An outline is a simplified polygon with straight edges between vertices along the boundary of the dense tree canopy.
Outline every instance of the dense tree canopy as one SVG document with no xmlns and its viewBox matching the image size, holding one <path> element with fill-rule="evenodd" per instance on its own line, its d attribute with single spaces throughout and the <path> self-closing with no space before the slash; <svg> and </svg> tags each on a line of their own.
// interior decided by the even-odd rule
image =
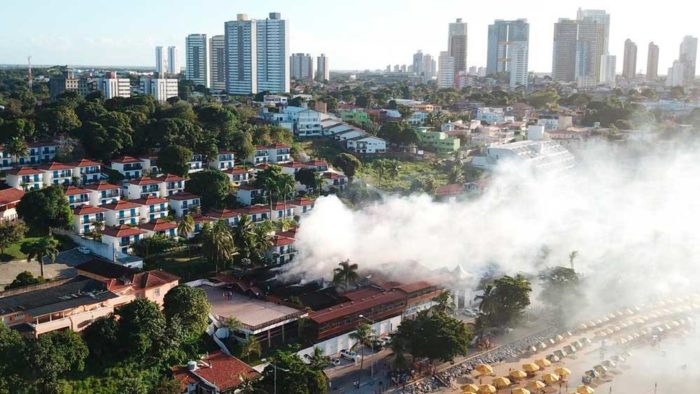
<svg viewBox="0 0 700 394">
<path fill-rule="evenodd" d="M 59 186 L 52 186 L 39 190 L 33 190 L 25 194 L 17 205 L 17 213 L 32 230 L 44 234 L 48 233 L 49 228 L 66 228 L 72 224 L 72 211 L 64 194 L 63 189 Z"/>
<path fill-rule="evenodd" d="M 193 154 L 191 150 L 185 147 L 178 145 L 170 145 L 160 151 L 158 155 L 157 164 L 163 173 L 174 174 L 183 177 L 188 176 L 189 167 L 189 163 L 192 159 Z"/>
<path fill-rule="evenodd" d="M 204 333 L 207 327 L 210 308 L 205 292 L 200 288 L 195 288 L 185 285 L 180 285 L 170 290 L 165 296 L 164 301 L 164 313 L 169 322 L 173 319 L 179 319 L 186 338 L 190 340 L 195 340 Z"/>
<path fill-rule="evenodd" d="M 195 194 L 200 195 L 202 211 L 205 212 L 211 209 L 223 208 L 227 197 L 231 189 L 231 184 L 228 176 L 219 170 L 208 169 L 192 174 L 186 185 L 186 191 Z"/>
<path fill-rule="evenodd" d="M 328 393 L 328 382 L 326 376 L 320 368 L 313 369 L 302 360 L 297 354 L 278 350 L 269 358 L 278 367 L 277 374 L 277 392 L 281 393 L 298 394 L 323 394 Z M 275 372 L 273 366 L 269 366 L 262 372 L 263 378 L 254 385 L 259 389 L 269 393 L 273 392 L 274 378 Z"/>
<path fill-rule="evenodd" d="M 417 358 L 427 357 L 432 360 L 439 360 L 446 361 L 451 360 L 455 357 L 466 354 L 468 350 L 468 345 L 471 340 L 472 334 L 466 325 L 461 321 L 450 316 L 445 312 L 437 310 L 420 311 L 415 319 L 403 320 L 392 340 L 403 342 L 408 353 Z"/>
</svg>

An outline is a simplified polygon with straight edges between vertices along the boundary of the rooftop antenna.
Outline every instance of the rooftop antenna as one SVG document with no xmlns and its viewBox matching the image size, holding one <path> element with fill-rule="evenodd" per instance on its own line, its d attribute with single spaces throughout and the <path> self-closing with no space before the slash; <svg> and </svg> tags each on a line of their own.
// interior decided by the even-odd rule
<svg viewBox="0 0 700 394">
<path fill-rule="evenodd" d="M 31 63 L 31 56 L 28 56 L 28 86 L 31 92 L 32 88 L 32 84 L 33 80 L 32 74 Z"/>
</svg>

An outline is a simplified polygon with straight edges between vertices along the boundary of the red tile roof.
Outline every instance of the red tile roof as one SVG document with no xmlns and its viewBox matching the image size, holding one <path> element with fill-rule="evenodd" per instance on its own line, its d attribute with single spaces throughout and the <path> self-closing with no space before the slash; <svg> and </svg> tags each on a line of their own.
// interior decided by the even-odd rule
<svg viewBox="0 0 700 394">
<path fill-rule="evenodd" d="M 312 160 L 305 163 L 306 164 L 310 166 L 328 166 L 328 164 L 326 161 L 322 160 Z"/>
<path fill-rule="evenodd" d="M 140 208 L 141 205 L 127 201 L 123 200 L 121 200 L 116 202 L 107 204 L 101 205 L 101 207 L 109 210 L 118 210 L 136 208 Z"/>
<path fill-rule="evenodd" d="M 80 161 L 73 163 L 71 163 L 72 166 L 77 167 L 91 167 L 102 166 L 102 163 L 101 163 L 86 159 L 81 159 Z"/>
<path fill-rule="evenodd" d="M 293 200 L 288 202 L 289 205 L 300 206 L 310 205 L 314 204 L 315 199 L 303 198 L 298 198 L 300 199 Z"/>
<path fill-rule="evenodd" d="M 181 181 L 185 179 L 181 177 L 173 174 L 166 174 L 157 178 L 158 180 L 168 182 L 172 182 Z"/>
<path fill-rule="evenodd" d="M 140 229 L 135 227 L 131 227 L 127 225 L 119 225 L 121 226 L 109 227 L 106 228 L 102 231 L 103 235 L 106 235 L 118 238 L 136 235 L 144 234 L 145 232 Z"/>
<path fill-rule="evenodd" d="M 242 185 L 237 188 L 240 190 L 250 190 L 248 191 L 258 190 L 262 191 L 264 189 L 255 186 L 253 185 Z"/>
<path fill-rule="evenodd" d="M 234 168 L 230 168 L 223 171 L 224 173 L 234 175 L 247 173 L 251 172 L 251 170 L 243 167 L 232 167 Z"/>
<path fill-rule="evenodd" d="M 285 144 L 272 144 L 268 145 L 260 145 L 256 146 L 257 151 L 258 150 L 267 149 L 277 149 L 290 148 L 290 146 Z"/>
<path fill-rule="evenodd" d="M 75 215 L 86 215 L 105 212 L 107 210 L 99 207 L 95 207 L 87 205 L 83 205 L 83 206 L 76 207 L 73 211 Z"/>
<path fill-rule="evenodd" d="M 300 162 L 291 162 L 287 163 L 284 163 L 279 166 L 285 167 L 292 168 L 306 168 L 310 166 L 309 164 Z"/>
<path fill-rule="evenodd" d="M 149 196 L 146 197 L 137 199 L 129 200 L 128 201 L 135 204 L 146 205 L 153 205 L 157 204 L 166 203 L 168 202 L 168 200 L 164 198 Z"/>
<path fill-rule="evenodd" d="M 209 216 L 197 215 L 193 217 L 195 223 L 214 222 L 212 221 L 217 220 Z"/>
<path fill-rule="evenodd" d="M 51 162 L 46 164 L 39 166 L 40 169 L 47 170 L 71 170 L 74 168 L 70 166 L 62 163 L 56 162 Z"/>
<path fill-rule="evenodd" d="M 69 186 L 65 189 L 64 194 L 68 196 L 72 195 L 87 194 L 89 193 L 89 190 L 84 189 L 74 186 Z"/>
<path fill-rule="evenodd" d="M 359 300 L 346 302 L 324 309 L 310 313 L 309 318 L 318 324 L 322 324 L 339 318 L 345 316 L 356 316 L 364 311 L 383 304 L 396 302 L 405 299 L 405 293 L 397 291 L 388 291 Z"/>
<path fill-rule="evenodd" d="M 165 220 L 166 219 L 156 219 L 154 221 L 139 225 L 139 229 L 140 228 L 144 230 L 148 230 L 154 232 L 163 231 L 171 229 L 177 228 L 177 223 Z"/>
<path fill-rule="evenodd" d="M 162 179 L 141 177 L 142 178 L 133 179 L 129 181 L 129 184 L 136 185 L 143 185 L 158 184 L 164 181 Z"/>
<path fill-rule="evenodd" d="M 8 189 L 0 190 L 0 205 L 4 205 L 17 202 L 24 196 L 25 192 L 14 188 L 10 188 Z"/>
<path fill-rule="evenodd" d="M 196 199 L 200 197 L 199 195 L 191 194 L 193 193 L 184 192 L 181 192 L 168 196 L 168 200 L 180 200 L 178 201 L 185 200 Z"/>
<path fill-rule="evenodd" d="M 29 167 L 22 167 L 20 168 L 11 170 L 6 173 L 9 175 L 17 175 L 19 176 L 26 175 L 43 174 L 43 171 Z"/>
<path fill-rule="evenodd" d="M 129 156 L 126 156 L 112 160 L 112 163 L 122 163 L 120 164 L 135 163 L 143 161 L 134 157 Z"/>
<path fill-rule="evenodd" d="M 409 294 L 417 291 L 422 290 L 429 288 L 434 287 L 434 285 L 426 281 L 411 282 L 413 283 L 402 284 L 393 288 L 403 291 L 405 293 Z"/>
<path fill-rule="evenodd" d="M 231 391 L 242 384 L 244 379 L 255 379 L 260 376 L 258 372 L 248 365 L 235 357 L 227 355 L 218 350 L 202 360 L 194 371 L 190 371 L 185 367 L 178 367 L 173 369 L 174 377 L 183 384 L 191 383 L 193 379 L 197 381 L 202 380 L 217 387 L 219 392 Z"/>
<path fill-rule="evenodd" d="M 251 215 L 268 212 L 268 214 L 270 210 L 269 206 L 259 204 L 251 206 L 242 208 L 241 208 L 237 210 L 240 214 Z M 274 207 L 273 210 L 275 209 Z"/>
<path fill-rule="evenodd" d="M 284 236 L 276 235 L 272 237 L 271 241 L 273 246 L 281 246 L 290 245 L 294 243 L 296 241 L 292 238 L 286 237 Z"/>
<path fill-rule="evenodd" d="M 338 179 L 342 179 L 346 178 L 346 176 L 342 174 L 335 173 L 335 172 L 328 171 L 323 173 L 323 177 L 329 179 L 333 180 Z"/>
<path fill-rule="evenodd" d="M 449 184 L 444 186 L 438 187 L 435 192 L 435 196 L 455 196 L 464 193 L 464 187 L 459 184 Z"/>
<path fill-rule="evenodd" d="M 119 189 L 118 185 L 111 184 L 105 181 L 100 181 L 100 182 L 96 184 L 86 185 L 83 187 L 86 189 L 100 191 L 104 190 L 108 190 Z"/>
<path fill-rule="evenodd" d="M 240 216 L 240 212 L 236 210 L 226 209 L 222 209 L 224 210 L 217 210 L 211 211 L 205 214 L 206 217 L 216 220 L 221 220 L 230 218 L 238 216 Z"/>
</svg>

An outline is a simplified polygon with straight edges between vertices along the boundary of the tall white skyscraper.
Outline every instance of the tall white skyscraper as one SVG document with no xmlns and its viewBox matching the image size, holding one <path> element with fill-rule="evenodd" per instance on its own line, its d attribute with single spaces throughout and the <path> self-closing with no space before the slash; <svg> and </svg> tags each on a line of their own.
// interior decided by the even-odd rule
<svg viewBox="0 0 700 394">
<path fill-rule="evenodd" d="M 511 21 L 496 20 L 494 24 L 490 25 L 488 31 L 487 73 L 491 74 L 496 73 L 510 73 L 510 87 L 527 86 L 528 82 L 529 33 L 529 25 L 526 19 L 519 19 Z"/>
<path fill-rule="evenodd" d="M 185 78 L 191 81 L 196 85 L 201 85 L 206 87 L 210 87 L 210 83 L 208 42 L 206 34 L 191 34 L 186 37 L 186 69 Z"/>
<path fill-rule="evenodd" d="M 436 62 L 432 55 L 428 54 L 424 54 L 423 57 L 422 72 L 424 80 L 429 80 L 436 76 Z"/>
<path fill-rule="evenodd" d="M 623 71 L 622 73 L 625 78 L 631 79 L 636 76 L 637 52 L 637 45 L 630 39 L 626 39 L 624 47 L 623 67 Z"/>
<path fill-rule="evenodd" d="M 454 70 L 455 74 L 463 71 L 467 72 L 467 58 L 468 40 L 467 23 L 463 22 L 461 18 L 459 18 L 454 22 L 449 24 L 448 35 L 448 54 L 454 58 Z"/>
<path fill-rule="evenodd" d="M 680 52 L 679 59 L 684 65 L 684 84 L 692 84 L 695 78 L 697 54 L 698 38 L 691 36 L 685 36 L 680 46 Z"/>
<path fill-rule="evenodd" d="M 157 46 L 155 49 L 155 67 L 157 73 L 166 73 L 168 70 L 167 54 L 165 48 L 161 46 Z"/>
<path fill-rule="evenodd" d="M 313 57 L 309 54 L 300 53 L 296 53 L 291 55 L 290 61 L 291 73 L 291 78 L 297 80 L 305 80 L 309 81 L 314 79 L 314 66 Z"/>
<path fill-rule="evenodd" d="M 281 19 L 281 13 L 272 12 L 267 19 L 256 21 L 257 43 L 257 76 L 258 80 L 257 85 L 258 91 L 269 91 L 273 93 L 282 93 L 289 92 L 291 75 L 290 76 L 289 61 L 290 48 L 289 39 L 289 25 L 288 21 Z"/>
<path fill-rule="evenodd" d="M 673 62 L 673 66 L 669 68 L 668 71 L 665 83 L 667 87 L 682 86 L 685 84 L 685 76 L 686 74 L 685 65 L 681 60 L 677 60 Z"/>
<path fill-rule="evenodd" d="M 616 56 L 607 54 L 605 55 L 601 55 L 600 66 L 600 83 L 606 85 L 610 87 L 616 87 Z"/>
<path fill-rule="evenodd" d="M 324 54 L 322 54 L 317 57 L 316 74 L 316 79 L 319 81 L 326 81 L 330 80 L 329 63 L 329 58 Z"/>
<path fill-rule="evenodd" d="M 258 93 L 257 64 L 257 26 L 254 20 L 249 19 L 246 14 L 238 14 L 236 21 L 229 21 L 225 23 L 225 45 L 226 67 L 226 90 L 229 94 L 238 95 L 248 95 Z"/>
<path fill-rule="evenodd" d="M 168 46 L 168 57 L 167 61 L 168 63 L 167 72 L 170 74 L 179 74 L 181 70 L 180 64 L 179 51 L 176 46 Z"/>
<path fill-rule="evenodd" d="M 659 46 L 653 43 L 655 42 L 650 42 L 648 46 L 647 67 L 646 72 L 647 80 L 655 80 L 658 76 L 658 70 L 659 50 Z"/>
<path fill-rule="evenodd" d="M 209 66 L 210 74 L 210 89 L 212 92 L 219 93 L 226 90 L 226 67 L 225 44 L 225 35 L 215 35 L 210 38 L 209 43 L 209 54 L 210 62 Z"/>
<path fill-rule="evenodd" d="M 448 52 L 442 51 L 438 59 L 438 78 L 437 80 L 439 88 L 450 88 L 454 87 L 455 81 L 455 62 L 453 57 Z"/>
<path fill-rule="evenodd" d="M 603 33 L 602 52 L 606 55 L 609 51 L 609 42 L 610 20 L 610 15 L 604 10 L 586 10 L 579 8 L 577 12 L 577 20 L 581 21 L 585 21 L 591 23 L 595 23 L 599 24 L 603 26 Z"/>
<path fill-rule="evenodd" d="M 576 65 L 575 74 L 577 82 L 580 87 L 591 87 L 601 81 L 600 71 L 601 67 L 600 63 L 602 56 L 608 54 L 609 15 L 600 10 L 583 10 L 579 9 L 577 17 L 578 25 L 578 37 L 576 51 Z"/>
</svg>

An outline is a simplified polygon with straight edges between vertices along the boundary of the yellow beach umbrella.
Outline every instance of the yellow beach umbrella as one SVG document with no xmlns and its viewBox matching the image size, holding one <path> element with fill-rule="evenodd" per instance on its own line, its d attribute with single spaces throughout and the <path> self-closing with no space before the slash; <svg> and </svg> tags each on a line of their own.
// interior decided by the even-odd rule
<svg viewBox="0 0 700 394">
<path fill-rule="evenodd" d="M 486 364 L 480 364 L 476 366 L 475 369 L 479 374 L 484 375 L 488 375 L 493 373 L 493 369 L 490 365 Z"/>
<path fill-rule="evenodd" d="M 463 393 L 478 393 L 479 389 L 479 388 L 477 385 L 473 384 L 466 384 L 461 386 L 461 389 Z"/>
<path fill-rule="evenodd" d="M 530 394 L 530 391 L 524 388 L 516 388 L 511 391 L 511 394 Z"/>
<path fill-rule="evenodd" d="M 527 377 L 527 373 L 525 371 L 519 370 L 514 370 L 509 373 L 509 375 L 510 377 L 517 380 L 523 379 Z"/>
<path fill-rule="evenodd" d="M 596 391 L 594 389 L 586 385 L 582 385 L 578 387 L 576 393 L 581 394 L 592 394 Z"/>
<path fill-rule="evenodd" d="M 534 362 L 539 366 L 539 367 L 544 369 L 545 368 L 549 366 L 551 366 L 551 362 L 549 360 L 545 359 L 539 359 Z"/>
<path fill-rule="evenodd" d="M 478 394 L 492 394 L 496 392 L 498 390 L 493 385 L 485 384 L 483 386 L 482 384 L 479 388 Z"/>
<path fill-rule="evenodd" d="M 536 380 L 532 380 L 534 381 L 529 381 L 526 386 L 528 390 L 535 391 L 539 391 L 545 388 L 546 386 L 543 382 Z"/>
<path fill-rule="evenodd" d="M 511 385 L 511 381 L 506 377 L 498 377 L 492 381 L 492 383 L 496 388 L 500 389 L 505 388 Z"/>
<path fill-rule="evenodd" d="M 537 364 L 533 363 L 527 363 L 522 365 L 523 370 L 529 373 L 535 372 L 539 370 L 540 370 L 540 368 Z"/>
<path fill-rule="evenodd" d="M 555 371 L 556 373 L 563 378 L 564 378 L 570 375 L 571 373 L 571 371 L 567 368 L 563 367 L 559 367 L 555 369 Z"/>
<path fill-rule="evenodd" d="M 542 378 L 547 385 L 552 385 L 558 382 L 559 382 L 560 379 L 558 375 L 551 373 L 550 373 L 543 375 L 543 377 Z"/>
</svg>

